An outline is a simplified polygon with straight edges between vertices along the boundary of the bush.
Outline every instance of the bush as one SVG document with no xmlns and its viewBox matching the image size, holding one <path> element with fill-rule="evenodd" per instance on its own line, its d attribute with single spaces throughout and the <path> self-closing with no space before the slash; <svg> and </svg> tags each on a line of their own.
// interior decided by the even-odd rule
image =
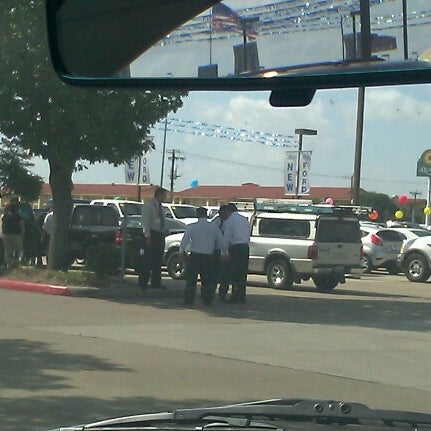
<svg viewBox="0 0 431 431">
<path fill-rule="evenodd" d="M 118 275 L 121 263 L 121 252 L 119 248 L 112 244 L 105 244 L 99 243 L 89 247 L 86 254 L 85 265 L 87 270 L 94 272 L 99 277 Z"/>
</svg>

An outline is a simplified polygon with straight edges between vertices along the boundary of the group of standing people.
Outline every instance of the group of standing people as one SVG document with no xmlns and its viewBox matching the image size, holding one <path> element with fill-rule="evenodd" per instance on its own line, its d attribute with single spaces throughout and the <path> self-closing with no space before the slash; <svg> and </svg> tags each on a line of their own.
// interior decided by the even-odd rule
<svg viewBox="0 0 431 431">
<path fill-rule="evenodd" d="M 25 232 L 25 227 L 24 220 L 20 213 L 18 200 L 13 199 L 5 206 L 2 221 L 3 243 L 5 266 L 10 267 L 20 264 L 23 256 Z"/>
<path fill-rule="evenodd" d="M 35 219 L 31 206 L 29 204 L 21 202 L 13 196 L 5 206 L 2 218 L 2 231 L 3 235 L 2 239 L 4 263 L 6 267 L 13 267 L 22 264 L 34 264 L 38 266 L 42 266 L 42 257 L 46 252 L 48 235 L 45 226 L 46 213 L 42 213 L 41 218 Z M 52 217 L 52 212 L 48 212 Z"/>
<path fill-rule="evenodd" d="M 218 220 L 214 222 L 208 221 L 206 208 L 200 206 L 197 210 L 198 221 L 189 225 L 184 234 L 180 247 L 180 255 L 185 265 L 185 276 L 186 282 L 183 305 L 188 306 L 193 306 L 196 294 L 197 281 L 199 276 L 201 281 L 201 298 L 204 305 L 210 305 L 214 299 L 217 286 L 220 283 L 219 292 L 220 300 L 238 303 L 244 303 L 246 299 L 246 285 L 249 255 L 250 226 L 247 218 L 239 214 L 235 205 L 231 203 L 220 207 Z M 151 277 L 151 288 L 163 288 L 161 281 L 161 268 L 165 248 L 166 224 L 165 217 L 162 205 L 166 198 L 166 191 L 162 188 L 157 188 L 153 199 L 143 206 L 143 221 L 144 241 L 141 251 L 142 257 L 138 282 L 142 289 L 147 289 Z M 230 284 L 233 292 L 228 300 L 227 296 Z"/>
</svg>

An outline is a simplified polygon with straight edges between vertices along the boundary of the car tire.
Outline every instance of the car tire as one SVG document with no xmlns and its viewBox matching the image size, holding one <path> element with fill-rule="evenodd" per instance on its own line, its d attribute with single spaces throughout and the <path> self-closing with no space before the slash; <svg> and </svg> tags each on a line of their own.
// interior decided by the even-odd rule
<svg viewBox="0 0 431 431">
<path fill-rule="evenodd" d="M 408 279 L 413 282 L 426 282 L 430 276 L 431 273 L 429 264 L 426 258 L 420 254 L 416 253 L 407 257 L 405 264 L 405 274 Z"/>
<path fill-rule="evenodd" d="M 361 264 L 363 271 L 363 273 L 367 274 L 371 273 L 372 269 L 372 264 L 370 258 L 366 255 L 364 254 L 361 259 Z"/>
<path fill-rule="evenodd" d="M 316 276 L 312 278 L 315 285 L 320 292 L 330 292 L 335 289 L 338 285 L 340 281 L 336 278 L 332 276 Z"/>
<path fill-rule="evenodd" d="M 178 252 L 174 252 L 167 258 L 166 267 L 167 267 L 167 271 L 170 277 L 175 280 L 179 280 L 184 279 L 185 267 L 182 261 L 181 262 L 180 253 Z"/>
<path fill-rule="evenodd" d="M 272 288 L 280 290 L 286 290 L 291 288 L 293 284 L 293 277 L 292 270 L 290 266 L 286 260 L 282 259 L 274 259 L 268 263 L 266 274 L 267 276 L 268 285 Z"/>
</svg>

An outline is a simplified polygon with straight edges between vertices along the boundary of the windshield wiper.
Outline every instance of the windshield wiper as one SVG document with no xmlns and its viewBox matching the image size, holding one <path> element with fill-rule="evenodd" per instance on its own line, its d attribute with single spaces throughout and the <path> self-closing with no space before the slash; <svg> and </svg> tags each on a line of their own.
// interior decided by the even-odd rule
<svg viewBox="0 0 431 431">
<path fill-rule="evenodd" d="M 371 421 L 377 421 L 386 426 L 408 425 L 414 428 L 426 427 L 431 430 L 431 414 L 392 410 L 371 409 L 364 404 L 339 401 L 334 401 L 306 399 L 275 399 L 215 407 L 184 409 L 178 409 L 172 412 L 137 415 L 107 420 L 77 427 L 61 428 L 61 431 L 110 430 L 144 429 L 159 430 L 173 429 L 180 430 L 236 429 L 240 428 L 250 430 L 270 430 L 283 431 L 279 424 L 275 425 L 270 422 L 283 421 L 315 422 L 321 424 L 367 424 Z"/>
</svg>

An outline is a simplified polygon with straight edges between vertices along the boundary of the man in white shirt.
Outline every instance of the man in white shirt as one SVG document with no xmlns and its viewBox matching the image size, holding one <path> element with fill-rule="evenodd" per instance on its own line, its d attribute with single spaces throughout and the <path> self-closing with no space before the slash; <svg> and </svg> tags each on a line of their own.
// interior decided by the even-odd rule
<svg viewBox="0 0 431 431">
<path fill-rule="evenodd" d="M 204 304 L 208 306 L 212 303 L 214 296 L 216 286 L 215 267 L 215 256 L 214 251 L 217 249 L 222 249 L 223 244 L 221 231 L 216 224 L 208 221 L 206 208 L 201 207 L 197 209 L 198 222 L 189 224 L 184 234 L 180 247 L 181 256 L 186 265 L 185 275 L 186 279 L 186 284 L 184 300 L 184 305 L 188 306 L 192 306 L 195 298 L 198 275 L 200 275 L 201 281 L 201 297 Z M 186 255 L 186 250 L 190 250 L 190 255 Z"/>
<path fill-rule="evenodd" d="M 49 244 L 53 229 L 54 217 L 53 208 L 51 205 L 47 206 L 48 212 L 45 216 L 42 225 L 41 239 L 41 243 L 42 249 L 44 254 L 48 257 L 49 249 Z"/>
<path fill-rule="evenodd" d="M 248 270 L 250 231 L 250 224 L 247 218 L 238 214 L 236 205 L 232 203 L 228 205 L 231 214 L 228 219 L 224 222 L 223 229 L 224 248 L 228 249 L 230 262 L 232 287 L 232 295 L 229 302 L 240 303 L 244 303 L 246 298 L 246 283 Z"/>
<path fill-rule="evenodd" d="M 144 251 L 140 267 L 138 282 L 142 289 L 145 290 L 151 274 L 151 288 L 161 288 L 165 287 L 161 283 L 161 269 L 163 258 L 165 245 L 166 227 L 164 211 L 162 205 L 166 198 L 166 190 L 160 187 L 155 190 L 154 198 L 143 206 L 142 216 L 144 239 L 143 249 Z"/>
</svg>

